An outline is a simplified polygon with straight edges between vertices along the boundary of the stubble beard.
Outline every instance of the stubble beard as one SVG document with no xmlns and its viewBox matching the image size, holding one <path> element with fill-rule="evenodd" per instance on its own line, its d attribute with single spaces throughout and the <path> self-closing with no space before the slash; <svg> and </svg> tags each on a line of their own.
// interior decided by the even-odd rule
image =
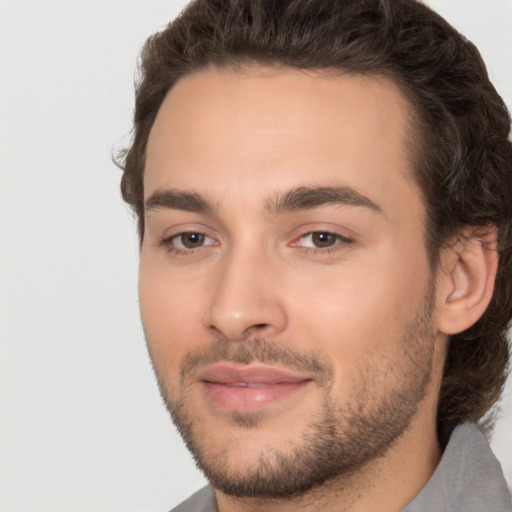
<svg viewBox="0 0 512 512">
<path fill-rule="evenodd" d="M 361 369 L 355 387 L 356 391 L 347 404 L 336 404 L 332 398 L 332 367 L 314 354 L 299 354 L 269 340 L 258 338 L 234 343 L 220 340 L 209 349 L 189 356 L 183 364 L 180 390 L 172 396 L 153 362 L 161 394 L 173 420 L 197 464 L 213 487 L 231 496 L 276 499 L 300 495 L 337 477 L 353 475 L 370 462 L 383 456 L 395 442 L 409 427 L 427 390 L 430 381 L 435 337 L 432 324 L 433 290 L 429 290 L 415 318 L 404 326 L 399 346 L 401 351 L 394 361 L 387 363 L 387 367 L 369 365 Z M 324 398 L 320 413 L 305 429 L 300 439 L 293 442 L 293 446 L 282 450 L 264 451 L 250 469 L 239 470 L 231 469 L 228 447 L 215 453 L 205 445 L 203 427 L 191 408 L 187 396 L 186 376 L 197 366 L 218 361 L 276 363 L 298 370 L 316 371 L 317 381 L 324 390 Z M 257 413 L 232 413 L 230 422 L 238 427 L 253 430 L 258 428 L 262 417 Z"/>
</svg>

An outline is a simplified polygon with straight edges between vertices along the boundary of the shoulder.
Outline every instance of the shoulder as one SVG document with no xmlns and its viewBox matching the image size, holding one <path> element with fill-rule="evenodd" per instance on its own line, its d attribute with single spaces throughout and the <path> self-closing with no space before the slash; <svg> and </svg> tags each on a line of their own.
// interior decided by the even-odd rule
<svg viewBox="0 0 512 512">
<path fill-rule="evenodd" d="M 497 512 L 510 512 L 512 508 L 510 497 L 500 464 L 491 450 L 487 440 L 483 434 L 474 423 L 465 423 L 454 430 L 438 467 L 427 484 L 417 497 L 405 508 L 403 512 L 420 512 L 434 510 L 441 512 L 456 510 L 463 510 L 467 512 L 479 512 L 483 510 L 490 510 Z"/>
<path fill-rule="evenodd" d="M 216 500 L 212 486 L 206 486 L 195 493 L 186 500 L 170 511 L 171 512 L 217 512 Z"/>
</svg>

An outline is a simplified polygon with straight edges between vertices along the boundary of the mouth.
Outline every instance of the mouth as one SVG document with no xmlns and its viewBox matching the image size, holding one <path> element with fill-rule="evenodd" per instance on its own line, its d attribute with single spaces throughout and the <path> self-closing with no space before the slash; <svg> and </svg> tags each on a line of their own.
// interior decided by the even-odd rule
<svg viewBox="0 0 512 512">
<path fill-rule="evenodd" d="M 224 411 L 243 413 L 253 413 L 258 412 L 272 405 L 290 400 L 301 391 L 310 386 L 313 382 L 311 376 L 297 374 L 289 371 L 268 366 L 252 365 L 243 366 L 226 363 L 218 363 L 204 369 L 198 373 L 197 378 L 203 388 L 206 399 Z"/>
</svg>

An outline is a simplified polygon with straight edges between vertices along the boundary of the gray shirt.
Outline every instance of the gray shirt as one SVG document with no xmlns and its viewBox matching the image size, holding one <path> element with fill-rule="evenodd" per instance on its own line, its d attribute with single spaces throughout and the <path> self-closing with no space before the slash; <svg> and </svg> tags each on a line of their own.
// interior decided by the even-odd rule
<svg viewBox="0 0 512 512">
<path fill-rule="evenodd" d="M 457 427 L 452 434 L 439 465 L 426 485 L 413 501 L 406 506 L 403 512 L 512 512 L 511 497 L 504 478 L 500 464 L 492 452 L 487 440 L 475 424 L 467 423 Z M 193 495 L 187 500 L 170 512 L 217 512 L 215 496 L 212 488 L 207 486 Z"/>
</svg>

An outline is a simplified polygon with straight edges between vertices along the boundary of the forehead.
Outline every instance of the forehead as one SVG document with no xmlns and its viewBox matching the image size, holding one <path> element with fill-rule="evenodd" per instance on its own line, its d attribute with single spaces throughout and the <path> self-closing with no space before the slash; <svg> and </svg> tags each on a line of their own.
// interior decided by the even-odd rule
<svg viewBox="0 0 512 512">
<path fill-rule="evenodd" d="M 420 196 L 413 181 L 410 160 L 410 137 L 409 106 L 397 87 L 389 80 L 380 77 L 343 74 L 309 72 L 298 70 L 252 67 L 241 70 L 211 69 L 194 73 L 179 80 L 167 95 L 159 111 L 149 137 L 144 183 L 145 198 L 159 189 L 172 188 L 191 190 L 220 198 L 232 198 L 234 190 L 247 191 L 246 199 L 255 200 L 260 191 L 262 195 L 294 186 L 315 185 L 348 186 L 369 196 L 377 202 L 397 203 L 406 195 Z"/>
</svg>

